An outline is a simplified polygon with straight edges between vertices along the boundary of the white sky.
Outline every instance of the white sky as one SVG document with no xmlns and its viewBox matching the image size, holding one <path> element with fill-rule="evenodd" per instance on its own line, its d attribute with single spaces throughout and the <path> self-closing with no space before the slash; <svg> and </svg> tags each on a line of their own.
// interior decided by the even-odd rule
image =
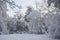
<svg viewBox="0 0 60 40">
<path fill-rule="evenodd" d="M 22 11 L 26 11 L 25 10 L 27 6 L 31 6 L 35 5 L 35 0 L 12 0 L 16 2 L 15 3 L 22 6 Z M 10 14 L 8 15 L 12 17 L 16 14 L 14 13 L 13 12 L 9 7 L 8 7 L 9 11 L 6 13 Z M 40 3 L 43 3 L 43 0 L 36 0 Z M 18 9 L 16 9 L 13 11 L 18 11 Z"/>
</svg>

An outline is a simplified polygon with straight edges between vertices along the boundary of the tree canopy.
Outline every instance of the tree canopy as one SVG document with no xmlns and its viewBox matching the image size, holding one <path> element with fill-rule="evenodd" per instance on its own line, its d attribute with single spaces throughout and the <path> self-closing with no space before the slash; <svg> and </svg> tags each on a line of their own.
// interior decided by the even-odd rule
<svg viewBox="0 0 60 40">
<path fill-rule="evenodd" d="M 47 3 L 48 1 L 48 6 L 52 5 L 51 4 L 51 3 L 55 3 L 54 4 L 55 7 L 60 9 L 60 0 L 48 0 Z"/>
<path fill-rule="evenodd" d="M 4 4 L 4 2 L 9 4 L 11 8 L 12 8 L 16 7 L 20 9 L 21 7 L 21 6 L 16 5 L 14 1 L 8 0 L 0 0 L 0 4 L 1 6 L 3 2 Z"/>
</svg>

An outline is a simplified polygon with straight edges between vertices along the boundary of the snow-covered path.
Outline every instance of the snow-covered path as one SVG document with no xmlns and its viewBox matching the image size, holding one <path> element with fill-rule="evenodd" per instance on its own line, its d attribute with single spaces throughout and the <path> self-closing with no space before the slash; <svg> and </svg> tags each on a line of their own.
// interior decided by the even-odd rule
<svg viewBox="0 0 60 40">
<path fill-rule="evenodd" d="M 0 40 L 59 40 L 57 39 L 52 39 L 48 37 L 45 35 L 40 35 L 28 34 L 12 34 L 8 35 L 0 35 Z"/>
</svg>

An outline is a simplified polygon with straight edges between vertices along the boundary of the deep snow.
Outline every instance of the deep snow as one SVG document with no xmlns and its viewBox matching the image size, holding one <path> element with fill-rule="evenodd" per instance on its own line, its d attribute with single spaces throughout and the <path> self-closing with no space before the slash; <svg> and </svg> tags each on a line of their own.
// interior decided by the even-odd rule
<svg viewBox="0 0 60 40">
<path fill-rule="evenodd" d="M 0 40 L 60 40 L 58 39 L 54 39 L 50 38 L 46 35 L 41 35 L 29 34 L 12 34 L 8 35 L 0 35 Z"/>
</svg>

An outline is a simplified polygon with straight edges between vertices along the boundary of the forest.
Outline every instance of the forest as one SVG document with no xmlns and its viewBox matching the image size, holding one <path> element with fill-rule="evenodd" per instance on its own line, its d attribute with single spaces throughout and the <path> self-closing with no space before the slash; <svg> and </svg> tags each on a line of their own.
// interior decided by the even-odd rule
<svg viewBox="0 0 60 40">
<path fill-rule="evenodd" d="M 23 14 L 21 11 L 22 7 L 21 5 L 17 5 L 13 0 L 0 0 L 0 35 L 4 35 L 13 34 L 43 34 L 41 35 L 47 34 L 51 36 L 52 37 L 56 38 L 60 38 L 60 0 L 43 0 L 44 3 L 40 5 L 36 0 L 35 1 L 35 7 L 31 6 L 27 6 L 26 9 L 25 13 L 23 10 Z M 7 4 L 8 4 L 10 9 L 12 10 L 18 8 L 16 9 L 20 9 L 18 11 L 16 10 L 18 12 L 13 12 L 17 14 L 14 15 L 14 17 L 10 17 L 7 12 L 9 9 L 7 8 Z M 13 14 L 13 13 L 12 12 L 12 14 Z"/>
</svg>

